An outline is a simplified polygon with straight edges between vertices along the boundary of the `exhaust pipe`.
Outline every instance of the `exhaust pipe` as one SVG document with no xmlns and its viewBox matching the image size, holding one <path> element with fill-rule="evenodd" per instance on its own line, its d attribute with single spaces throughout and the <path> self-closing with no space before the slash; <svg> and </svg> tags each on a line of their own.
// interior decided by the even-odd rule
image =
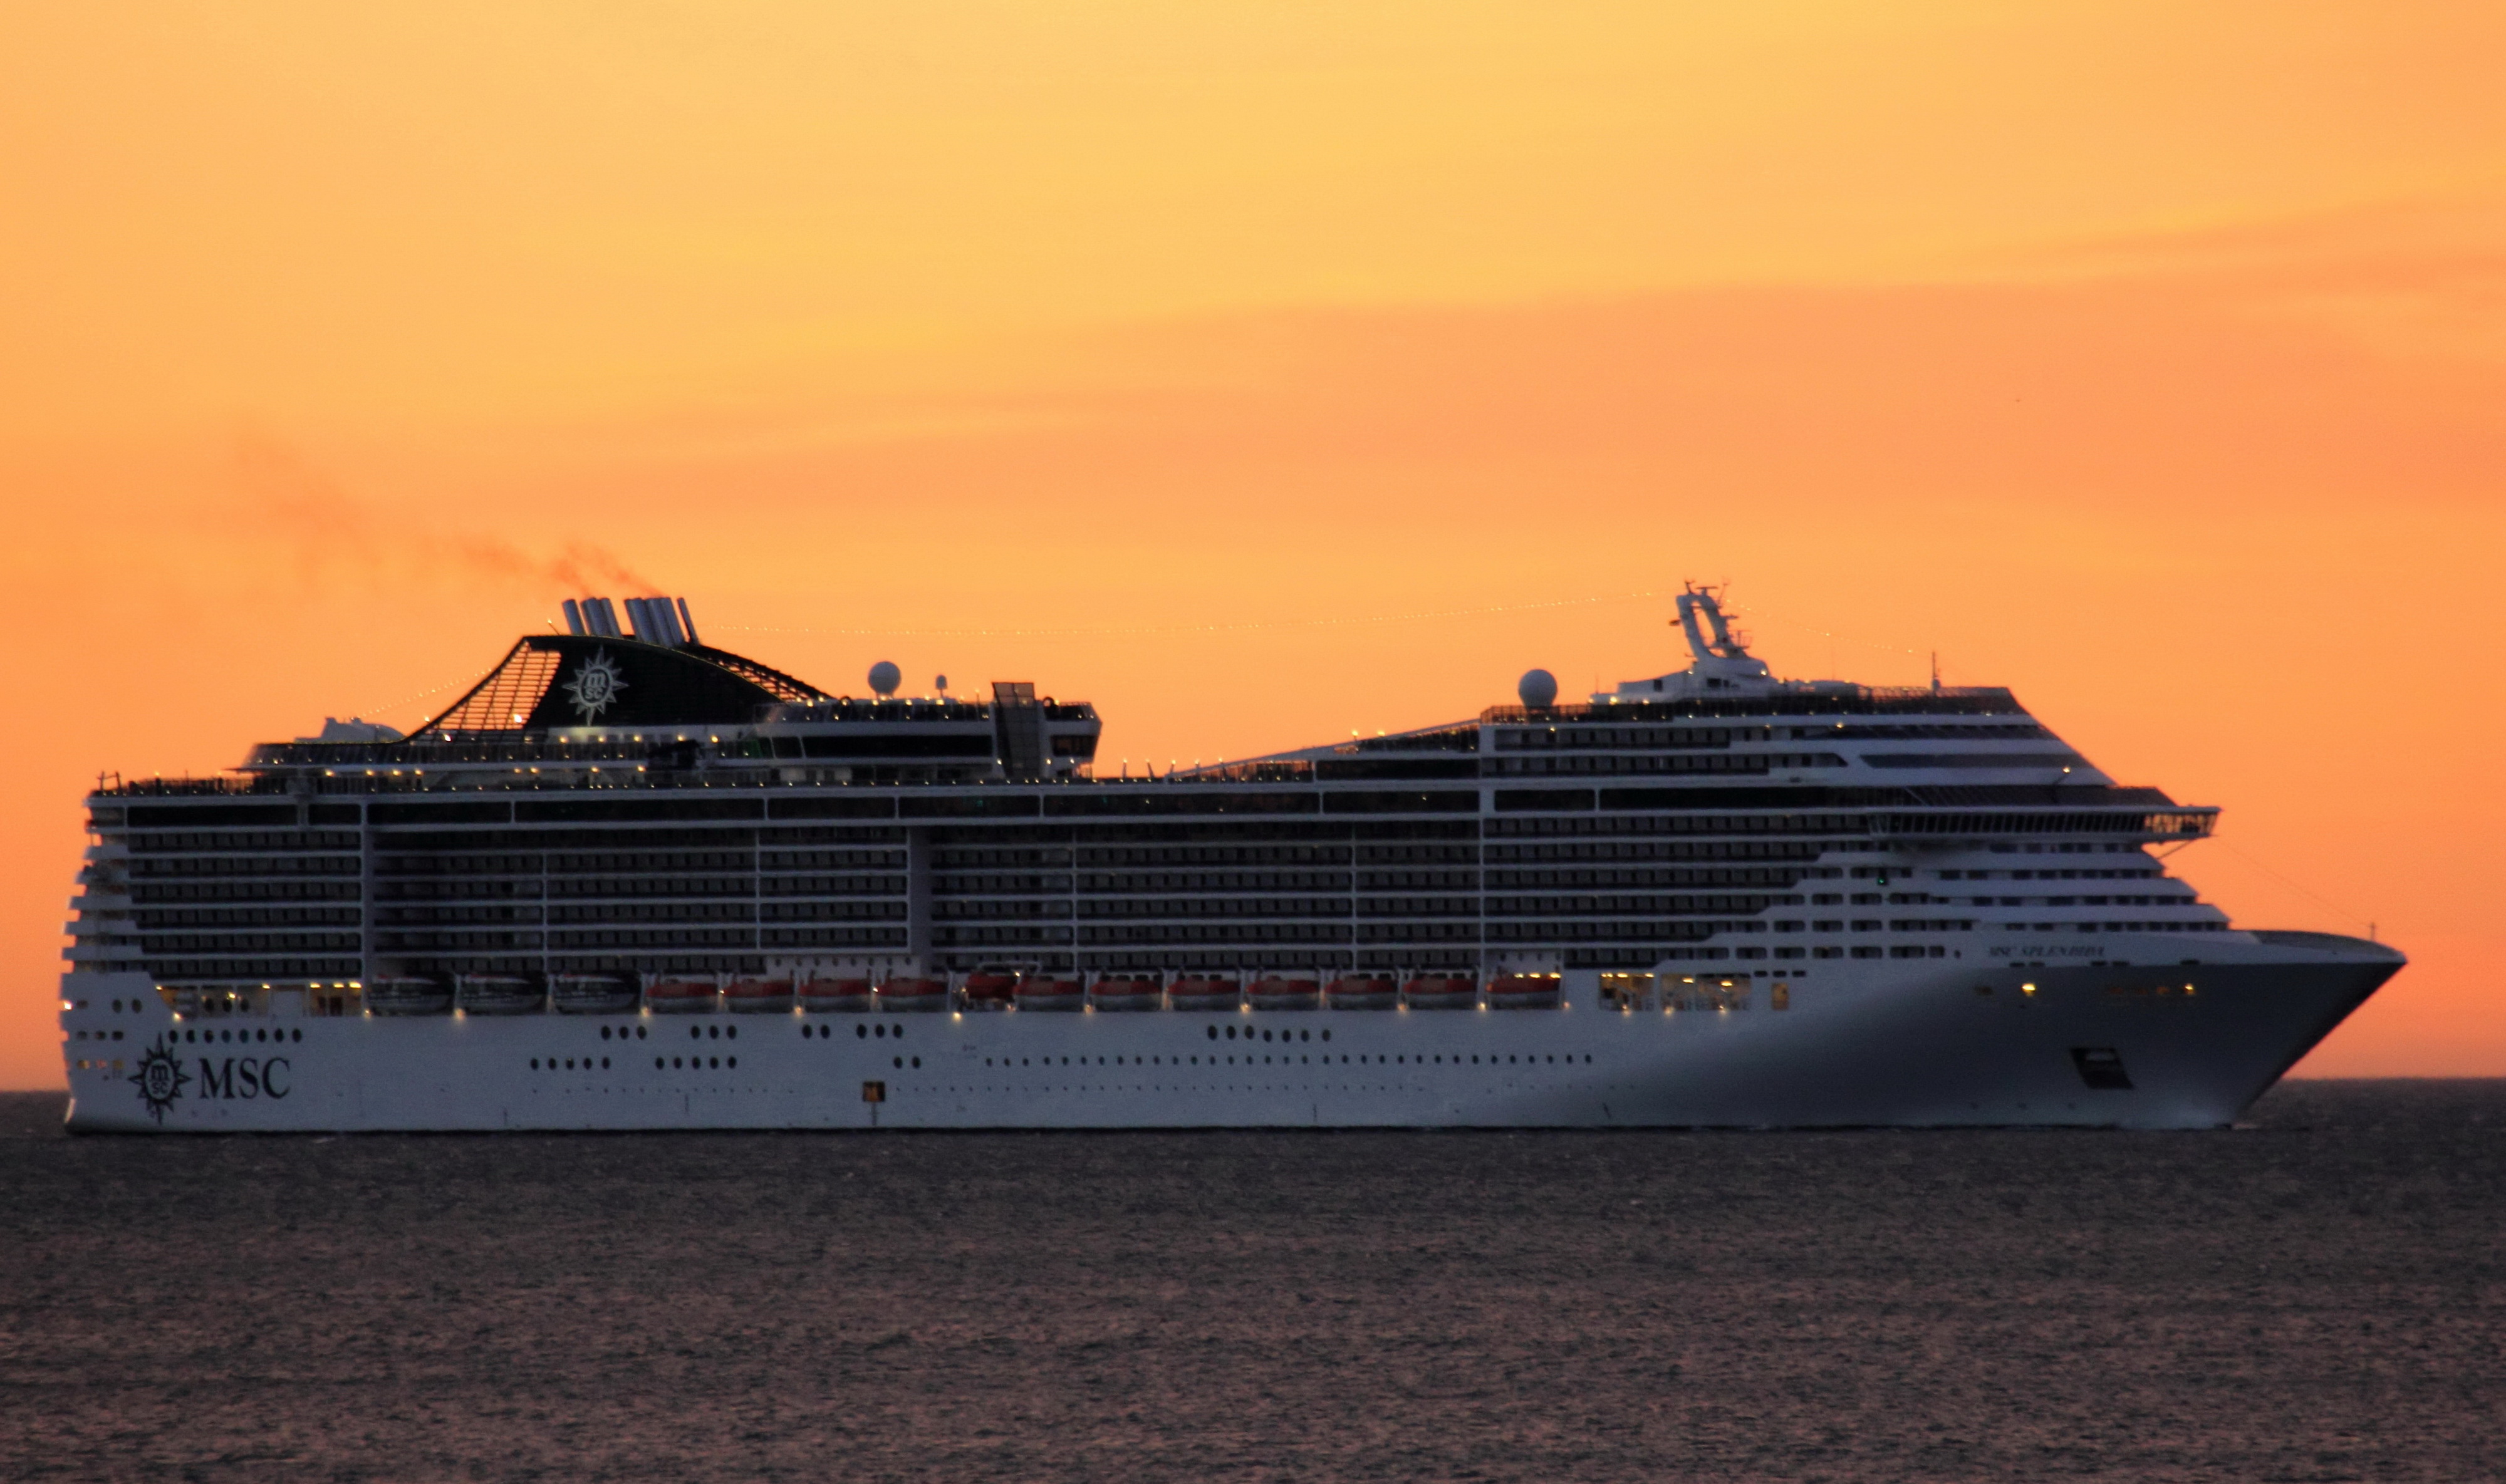
<svg viewBox="0 0 2506 1484">
<path fill-rule="evenodd" d="M 568 630 L 573 636 L 584 636 L 586 631 L 577 601 L 571 597 L 563 600 L 562 608 Z"/>
<path fill-rule="evenodd" d="M 681 596 L 675 600 L 681 629 L 687 643 L 693 645 L 700 643 L 685 598 Z"/>
</svg>

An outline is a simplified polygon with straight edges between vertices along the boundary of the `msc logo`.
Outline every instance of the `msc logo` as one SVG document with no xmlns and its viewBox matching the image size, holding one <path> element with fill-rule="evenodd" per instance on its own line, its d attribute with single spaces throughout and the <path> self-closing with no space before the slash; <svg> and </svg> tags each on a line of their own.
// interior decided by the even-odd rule
<svg viewBox="0 0 2506 1484">
<path fill-rule="evenodd" d="M 197 1059 L 201 1097 L 223 1099 L 285 1098 L 292 1089 L 292 1067 L 288 1058 L 274 1057 L 264 1060 L 252 1057 L 227 1058 L 214 1062 L 205 1057 Z"/>
<path fill-rule="evenodd" d="M 181 1094 L 189 1079 L 182 1070 L 179 1059 L 167 1048 L 162 1035 L 140 1058 L 135 1074 L 130 1079 L 138 1088 L 148 1111 L 154 1119 L 161 1124 L 166 1111 Z"/>
<path fill-rule="evenodd" d="M 161 1125 L 167 1111 L 197 1079 L 199 1098 L 220 1100 L 285 1099 L 292 1091 L 292 1061 L 285 1057 L 197 1057 L 197 1078 L 185 1072 L 180 1058 L 161 1036 L 141 1057 L 134 1076 L 128 1079 L 136 1086 L 151 1116 Z"/>
</svg>

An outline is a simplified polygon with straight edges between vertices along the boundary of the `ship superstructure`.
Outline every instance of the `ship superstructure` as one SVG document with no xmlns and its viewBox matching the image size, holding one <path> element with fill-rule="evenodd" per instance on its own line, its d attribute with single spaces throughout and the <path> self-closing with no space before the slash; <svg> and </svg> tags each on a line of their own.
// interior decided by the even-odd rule
<svg viewBox="0 0 2506 1484">
<path fill-rule="evenodd" d="M 893 665 L 854 698 L 701 643 L 683 600 L 568 601 L 565 633 L 526 636 L 454 706 L 405 737 L 355 721 L 256 749 L 232 776 L 98 788 L 62 991 L 75 1128 L 332 1128 L 2056 1123 L 2199 1126 L 2227 1122 L 2403 963 L 2384 946 L 2323 935 L 2239 931 L 2166 868 L 2165 854 L 2210 832 L 2217 811 L 2112 781 L 1998 689 L 1776 680 L 1704 589 L 1678 600 L 1690 663 L 1563 706 L 1544 672 L 1471 721 L 1140 778 L 1096 776 L 1096 712 L 1002 681 L 984 698 L 900 697 Z"/>
</svg>

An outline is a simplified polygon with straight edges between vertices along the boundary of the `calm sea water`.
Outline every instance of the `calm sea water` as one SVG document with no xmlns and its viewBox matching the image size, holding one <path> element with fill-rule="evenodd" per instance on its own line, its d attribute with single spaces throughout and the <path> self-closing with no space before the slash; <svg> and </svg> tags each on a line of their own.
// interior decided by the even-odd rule
<svg viewBox="0 0 2506 1484">
<path fill-rule="evenodd" d="M 2506 1472 L 2506 1083 L 2294 1083 L 2269 1096 L 2243 1130 L 2211 1134 L 1676 1134 L 705 1135 L 151 1139 L 64 1138 L 54 1097 L 0 1098 L 0 1477 L 212 1480 L 477 1478 L 1557 1479 L 2469 1479 Z"/>
</svg>

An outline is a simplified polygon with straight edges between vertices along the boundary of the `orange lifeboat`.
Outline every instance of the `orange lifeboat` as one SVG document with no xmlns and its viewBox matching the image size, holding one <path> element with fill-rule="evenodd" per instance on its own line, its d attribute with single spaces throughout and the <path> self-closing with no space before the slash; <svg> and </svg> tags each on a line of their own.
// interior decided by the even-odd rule
<svg viewBox="0 0 2506 1484">
<path fill-rule="evenodd" d="M 1179 1010 L 1235 1010 L 1242 1003 L 1237 980 L 1202 975 L 1185 975 L 1175 979 L 1169 987 L 1167 998 L 1171 1008 Z"/>
<path fill-rule="evenodd" d="M 659 979 L 645 990 L 646 1007 L 657 1013 L 711 1012 L 717 1007 L 720 990 L 716 981 L 709 977 L 671 976 Z"/>
<path fill-rule="evenodd" d="M 947 1009 L 949 994 L 944 980 L 925 977 L 898 977 L 878 984 L 875 991 L 875 1000 L 879 1009 L 890 1012 L 932 1012 Z"/>
<path fill-rule="evenodd" d="M 1163 1001 L 1162 985 L 1159 975 L 1149 973 L 1100 976 L 1089 990 L 1089 1003 L 1098 1010 L 1154 1010 L 1160 1008 Z"/>
<path fill-rule="evenodd" d="M 1254 1009 L 1313 1009 L 1319 1007 L 1321 989 L 1318 981 L 1312 978 L 1271 975 L 1257 979 L 1248 988 L 1247 997 Z"/>
<path fill-rule="evenodd" d="M 1409 1007 L 1416 1009 L 1469 1009 L 1477 1007 L 1477 982 L 1471 977 L 1422 975 L 1409 980 L 1402 988 L 1402 1000 Z"/>
<path fill-rule="evenodd" d="M 1086 1000 L 1083 983 L 1078 977 L 1039 973 L 1020 975 L 1013 992 L 1014 1003 L 1020 1010 L 1079 1010 L 1085 1007 Z"/>
<path fill-rule="evenodd" d="M 1487 989 L 1487 1003 L 1490 1009 L 1556 1009 L 1562 1006 L 1562 979 L 1557 973 L 1515 973 L 1492 978 Z"/>
<path fill-rule="evenodd" d="M 875 1005 L 872 982 L 866 978 L 813 978 L 799 984 L 796 998 L 802 1009 L 812 1012 L 858 1012 L 871 1010 Z"/>
<path fill-rule="evenodd" d="M 1326 988 L 1326 1002 L 1333 1009 L 1389 1009 L 1397 1007 L 1400 998 L 1395 980 L 1382 976 L 1345 976 L 1333 980 Z"/>
<path fill-rule="evenodd" d="M 734 979 L 724 990 L 725 1007 L 734 1012 L 788 1012 L 794 1006 L 794 983 L 790 978 L 772 979 L 743 977 Z"/>
<path fill-rule="evenodd" d="M 965 1008 L 972 1010 L 993 1010 L 1007 1008 L 1013 1004 L 1018 977 L 1009 972 L 991 970 L 980 970 L 967 975 L 960 985 L 960 993 Z"/>
</svg>

